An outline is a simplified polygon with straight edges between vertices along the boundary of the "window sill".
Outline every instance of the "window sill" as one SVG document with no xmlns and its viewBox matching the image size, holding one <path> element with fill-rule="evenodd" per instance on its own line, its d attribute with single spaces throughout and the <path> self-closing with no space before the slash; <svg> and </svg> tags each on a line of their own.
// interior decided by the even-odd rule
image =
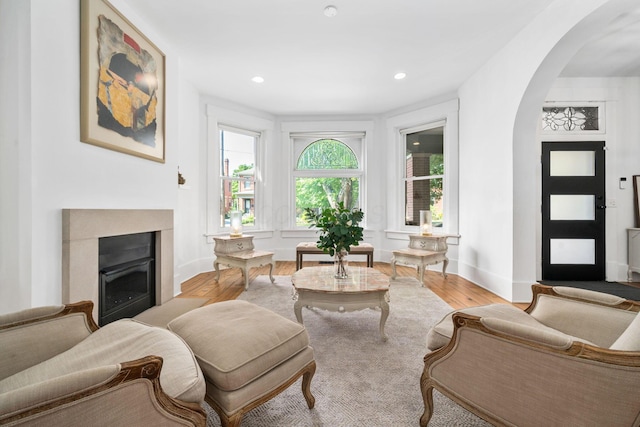
<svg viewBox="0 0 640 427">
<path fill-rule="evenodd" d="M 243 235 L 247 235 L 254 236 L 254 240 L 273 238 L 274 230 L 254 230 L 248 229 L 250 230 L 243 230 Z M 207 243 L 214 244 L 214 237 L 228 236 L 229 232 L 227 231 L 211 234 L 203 234 L 206 239 Z"/>
<path fill-rule="evenodd" d="M 409 235 L 414 235 L 418 232 L 411 230 L 385 230 L 385 234 L 387 239 L 394 240 L 409 240 Z M 439 230 L 435 230 L 432 234 L 436 236 L 441 235 L 446 235 L 450 237 L 447 240 L 447 244 L 454 245 L 459 245 L 459 239 L 461 236 L 457 234 L 446 233 Z"/>
</svg>

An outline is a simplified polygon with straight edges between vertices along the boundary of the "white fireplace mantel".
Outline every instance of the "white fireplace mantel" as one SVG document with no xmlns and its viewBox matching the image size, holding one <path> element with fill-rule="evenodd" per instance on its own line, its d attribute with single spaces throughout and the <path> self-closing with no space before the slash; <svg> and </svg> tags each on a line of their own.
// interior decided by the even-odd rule
<svg viewBox="0 0 640 427">
<path fill-rule="evenodd" d="M 62 209 L 62 302 L 67 303 L 88 300 L 94 301 L 94 319 L 98 318 L 99 291 L 98 238 L 121 235 L 148 232 L 156 232 L 156 305 L 160 305 L 173 298 L 173 257 L 174 233 L 173 210 L 129 209 Z"/>
</svg>

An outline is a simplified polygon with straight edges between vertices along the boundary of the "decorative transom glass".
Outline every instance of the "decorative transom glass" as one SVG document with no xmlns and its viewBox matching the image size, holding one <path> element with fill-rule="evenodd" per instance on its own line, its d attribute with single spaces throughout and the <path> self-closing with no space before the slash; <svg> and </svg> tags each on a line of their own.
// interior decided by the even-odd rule
<svg viewBox="0 0 640 427">
<path fill-rule="evenodd" d="M 567 107 L 557 107 L 542 107 L 542 129 L 545 131 L 599 131 L 599 107 L 595 106 Z"/>
<path fill-rule="evenodd" d="M 297 170 L 348 169 L 358 169 L 358 161 L 356 156 L 349 146 L 340 141 L 333 139 L 322 139 L 316 141 L 305 148 L 299 157 L 297 165 Z"/>
</svg>

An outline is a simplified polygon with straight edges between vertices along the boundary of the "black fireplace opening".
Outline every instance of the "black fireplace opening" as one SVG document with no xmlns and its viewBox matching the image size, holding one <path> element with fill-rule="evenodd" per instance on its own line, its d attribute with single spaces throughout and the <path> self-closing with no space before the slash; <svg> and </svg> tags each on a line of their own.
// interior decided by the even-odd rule
<svg viewBox="0 0 640 427">
<path fill-rule="evenodd" d="M 98 322 L 101 327 L 118 319 L 132 317 L 155 305 L 156 296 L 155 271 L 155 232 L 142 233 L 99 238 L 99 270 L 100 280 Z"/>
</svg>

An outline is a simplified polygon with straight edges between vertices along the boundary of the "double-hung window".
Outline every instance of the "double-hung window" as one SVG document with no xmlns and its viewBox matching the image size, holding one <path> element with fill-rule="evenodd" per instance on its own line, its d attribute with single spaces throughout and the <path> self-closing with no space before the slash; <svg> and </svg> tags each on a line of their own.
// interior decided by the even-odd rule
<svg viewBox="0 0 640 427">
<path fill-rule="evenodd" d="M 224 229 L 230 227 L 230 211 L 241 211 L 243 225 L 250 227 L 255 226 L 256 210 L 256 147 L 260 137 L 259 133 L 246 130 L 218 125 L 220 161 L 219 169 L 221 186 L 220 191 L 220 227 Z"/>
<path fill-rule="evenodd" d="M 445 176 L 444 123 L 436 123 L 420 127 L 400 131 L 403 137 L 405 154 L 404 173 L 404 226 L 414 226 L 420 224 L 420 211 L 430 211 L 434 227 L 442 227 L 444 219 L 444 184 Z"/>
<path fill-rule="evenodd" d="M 305 207 L 320 210 L 330 207 L 335 207 L 342 203 L 347 209 L 361 208 L 361 196 L 363 192 L 363 176 L 362 157 L 364 132 L 349 132 L 341 134 L 308 134 L 300 133 L 291 135 L 294 146 L 294 165 L 293 174 L 295 197 L 295 216 L 296 226 L 300 227 L 308 225 L 304 212 Z"/>
</svg>

